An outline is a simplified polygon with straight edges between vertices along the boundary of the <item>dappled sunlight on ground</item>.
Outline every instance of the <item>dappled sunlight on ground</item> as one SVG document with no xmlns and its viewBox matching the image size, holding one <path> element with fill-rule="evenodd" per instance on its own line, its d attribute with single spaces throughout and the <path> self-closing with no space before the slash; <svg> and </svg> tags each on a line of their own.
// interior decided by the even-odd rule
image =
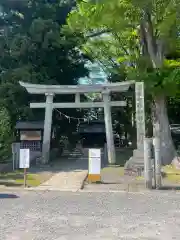
<svg viewBox="0 0 180 240">
<path fill-rule="evenodd" d="M 173 165 L 166 165 L 168 166 L 164 166 L 162 169 L 163 175 L 164 180 L 169 181 L 171 183 L 175 183 L 180 185 L 180 170 L 176 169 Z"/>
</svg>

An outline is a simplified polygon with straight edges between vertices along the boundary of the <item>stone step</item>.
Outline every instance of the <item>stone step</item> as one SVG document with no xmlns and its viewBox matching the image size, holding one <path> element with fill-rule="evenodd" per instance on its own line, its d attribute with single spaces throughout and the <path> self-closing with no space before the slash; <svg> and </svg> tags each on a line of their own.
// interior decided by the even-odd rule
<svg viewBox="0 0 180 240">
<path fill-rule="evenodd" d="M 133 157 L 137 158 L 138 160 L 138 158 L 143 159 L 144 159 L 144 153 L 143 152 L 136 149 L 136 150 L 133 151 Z"/>
<path fill-rule="evenodd" d="M 71 157 L 75 156 L 73 157 L 78 156 L 82 156 L 82 152 L 78 149 L 74 149 L 71 153 L 69 150 L 65 149 L 62 154 L 62 156 L 71 156 Z"/>
<path fill-rule="evenodd" d="M 138 160 L 133 160 L 132 163 L 137 164 L 144 164 L 144 159 L 140 160 L 141 159 L 136 159 Z"/>
<path fill-rule="evenodd" d="M 131 166 L 138 167 L 144 167 L 144 163 L 141 163 L 133 162 L 132 161 Z"/>
<path fill-rule="evenodd" d="M 74 152 L 70 153 L 70 155 L 82 155 L 82 153 L 80 152 Z"/>
</svg>

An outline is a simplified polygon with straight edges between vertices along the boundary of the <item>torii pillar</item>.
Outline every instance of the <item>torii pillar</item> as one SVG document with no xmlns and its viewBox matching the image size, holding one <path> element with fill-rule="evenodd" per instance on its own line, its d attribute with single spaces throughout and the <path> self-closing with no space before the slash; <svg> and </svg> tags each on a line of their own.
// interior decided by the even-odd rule
<svg viewBox="0 0 180 240">
<path fill-rule="evenodd" d="M 105 92 L 101 94 L 103 95 L 104 108 L 104 116 L 106 132 L 107 149 L 108 163 L 111 164 L 115 164 L 116 162 L 116 155 L 114 142 L 114 138 L 112 125 L 111 108 L 111 104 L 110 106 L 111 99 L 110 94 L 109 92 Z"/>
<path fill-rule="evenodd" d="M 53 104 L 53 100 L 54 94 L 52 93 L 46 93 L 46 102 L 45 113 L 44 130 L 43 142 L 42 151 L 42 162 L 43 164 L 47 164 L 49 161 L 50 146 L 51 136 L 52 122 Z"/>
</svg>

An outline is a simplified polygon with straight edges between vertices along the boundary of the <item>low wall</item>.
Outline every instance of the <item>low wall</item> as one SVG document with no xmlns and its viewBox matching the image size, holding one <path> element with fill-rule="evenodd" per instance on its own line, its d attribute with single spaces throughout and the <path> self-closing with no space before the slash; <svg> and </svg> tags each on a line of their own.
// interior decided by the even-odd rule
<svg viewBox="0 0 180 240">
<path fill-rule="evenodd" d="M 41 152 L 39 151 L 30 151 L 30 163 L 32 163 L 37 159 L 35 158 L 41 157 Z"/>
<path fill-rule="evenodd" d="M 9 163 L 3 163 L 1 164 L 0 162 L 0 173 L 5 172 L 11 171 L 12 169 L 12 162 L 7 162 Z"/>
</svg>

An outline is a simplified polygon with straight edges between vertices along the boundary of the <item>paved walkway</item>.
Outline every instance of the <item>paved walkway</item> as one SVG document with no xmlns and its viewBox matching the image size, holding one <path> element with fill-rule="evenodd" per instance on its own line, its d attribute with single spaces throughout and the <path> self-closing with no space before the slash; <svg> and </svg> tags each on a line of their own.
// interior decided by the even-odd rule
<svg viewBox="0 0 180 240">
<path fill-rule="evenodd" d="M 87 175 L 88 171 L 88 169 L 87 160 L 82 158 L 78 158 L 80 159 L 69 161 L 67 159 L 67 163 L 62 164 L 60 169 L 50 179 L 42 184 L 37 188 L 40 188 L 46 190 L 52 190 L 71 191 L 76 191 L 80 190 L 85 179 Z"/>
</svg>

